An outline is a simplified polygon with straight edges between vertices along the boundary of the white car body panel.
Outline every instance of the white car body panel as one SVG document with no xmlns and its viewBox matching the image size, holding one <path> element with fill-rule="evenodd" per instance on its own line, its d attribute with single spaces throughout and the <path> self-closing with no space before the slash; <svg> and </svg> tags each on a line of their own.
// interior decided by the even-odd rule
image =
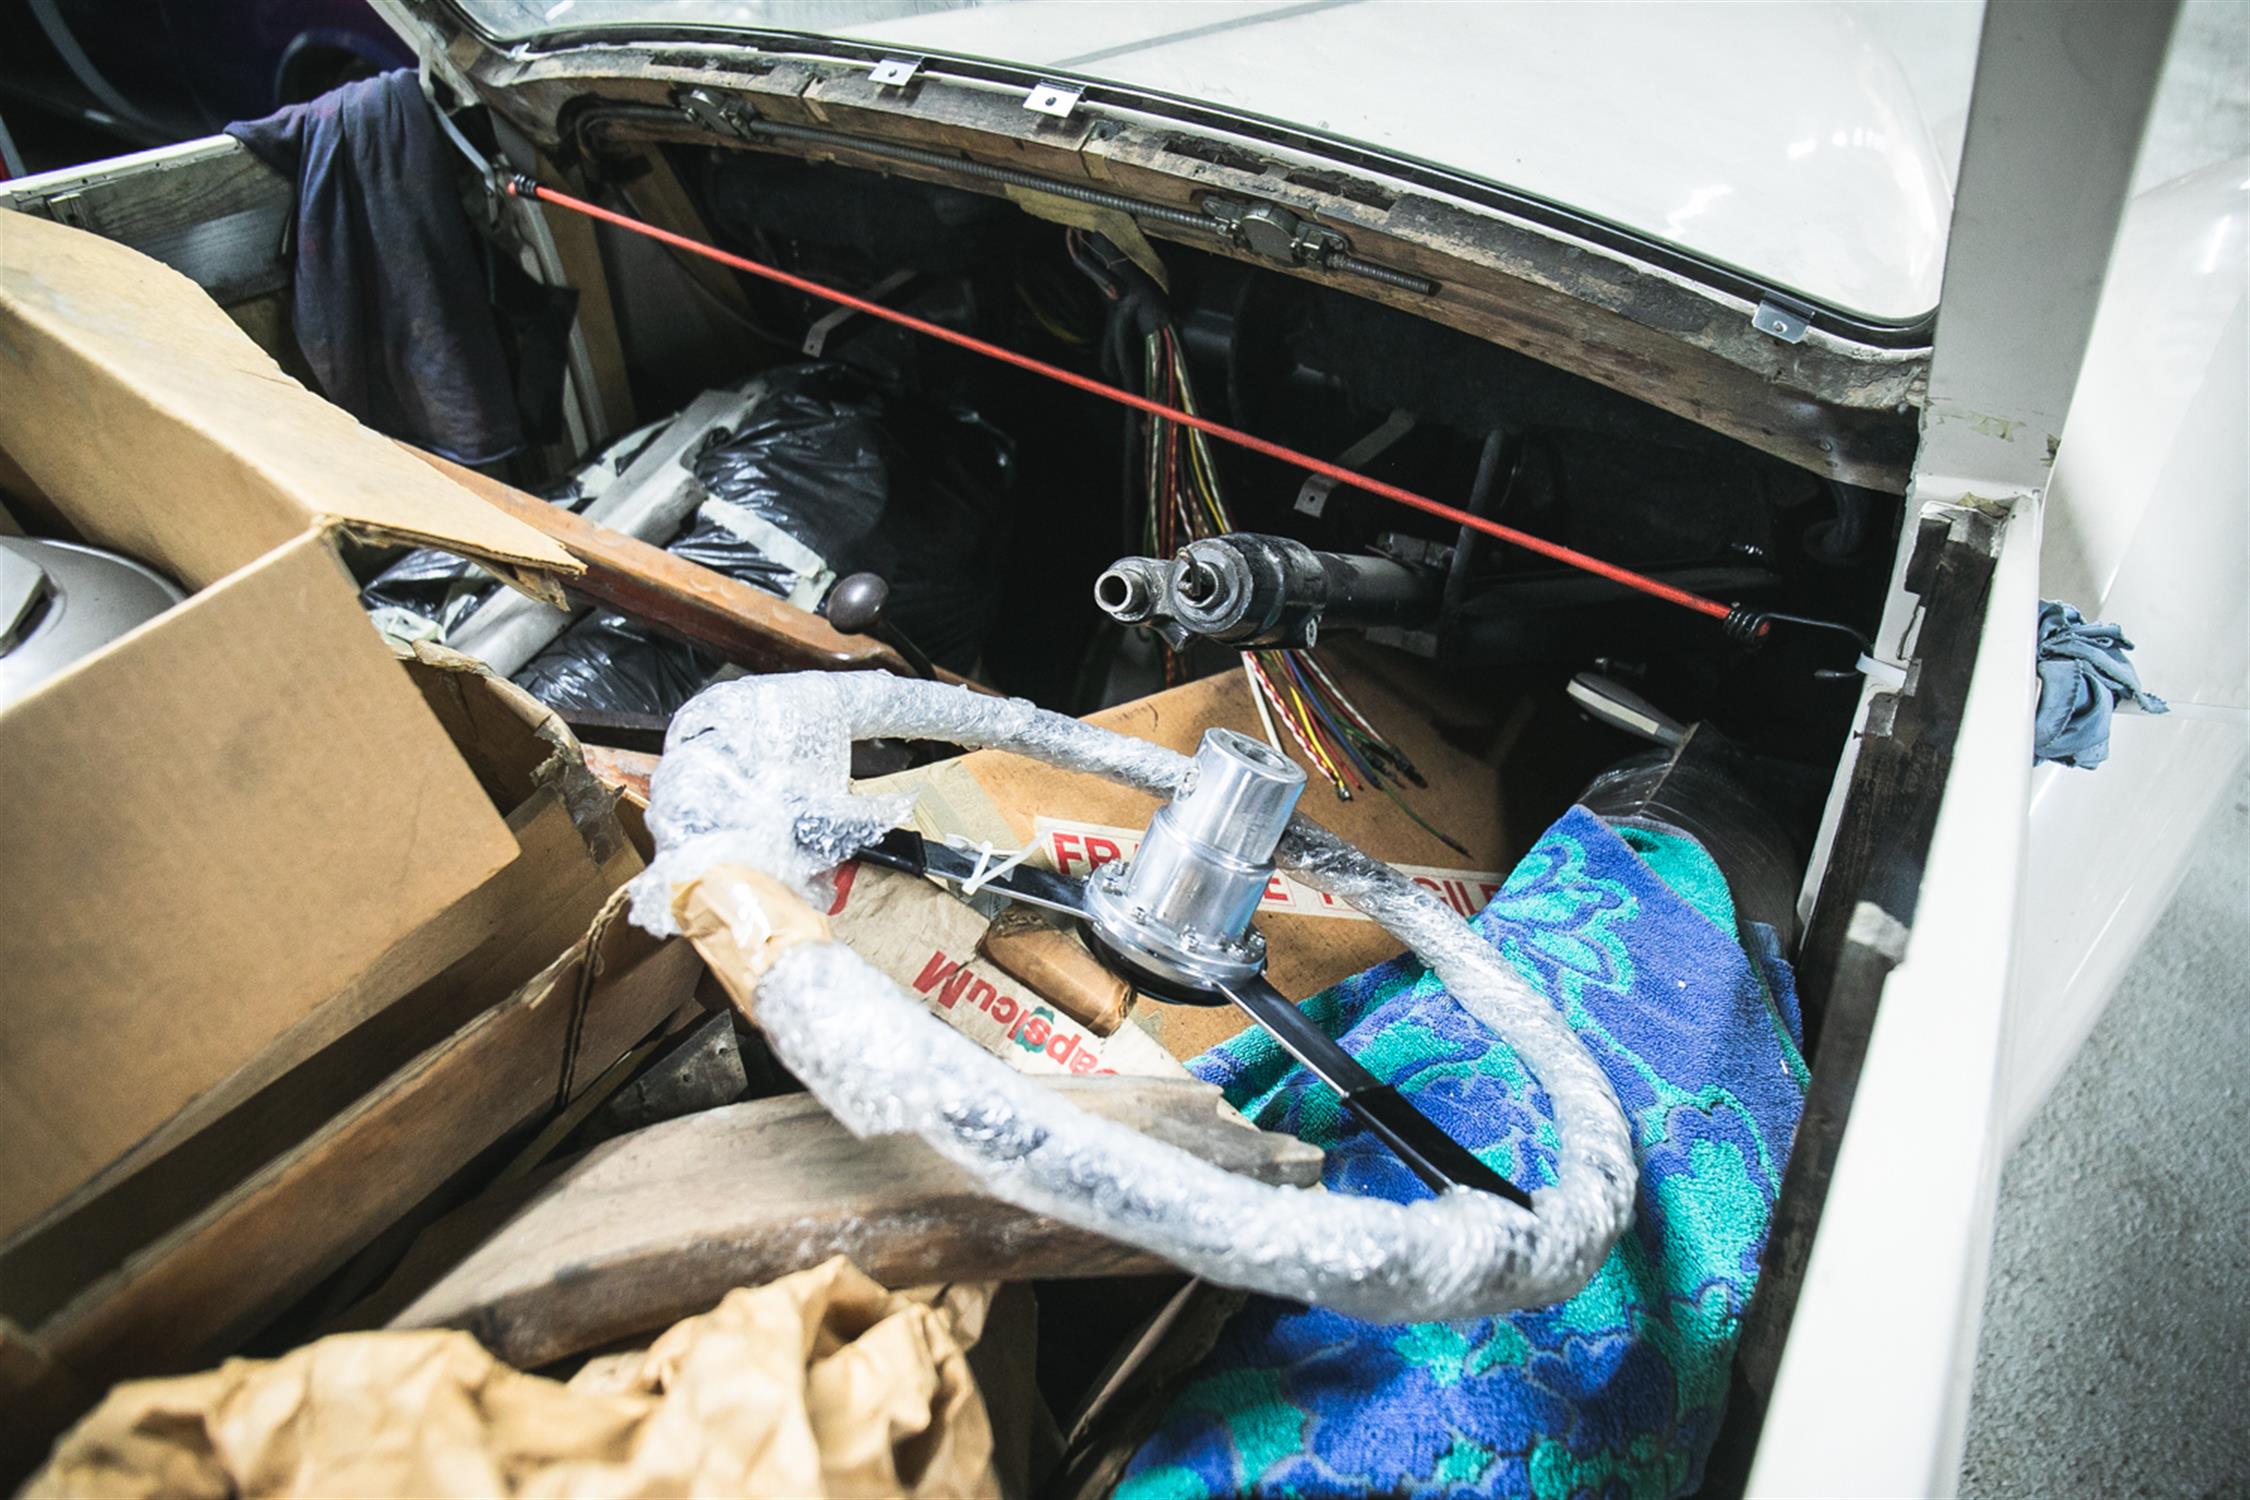
<svg viewBox="0 0 2250 1500">
<path fill-rule="evenodd" d="M 1849 8 L 1685 3 L 1623 6 L 1370 0 L 1307 4 L 1201 3 L 1071 3 L 1067 0 L 1014 0 L 833 29 L 882 44 L 992 58 L 1180 94 L 1412 155 L 1609 219 L 1820 302 L 1885 322 L 1912 323 L 1937 306 L 1950 193 L 1950 161 L 1923 122 L 1928 111 L 1888 46 Z M 1973 39 L 1975 8 L 1941 7 L 1942 23 Z M 1660 121 L 1695 121 L 1693 129 L 1664 129 Z"/>
<path fill-rule="evenodd" d="M 2250 315 L 2250 158 L 2235 158 L 2140 195 L 2127 213 L 2047 499 L 2039 591 L 2127 629 L 2145 685 L 2179 705 L 2168 716 L 2118 715 L 2108 761 L 2093 774 L 2051 764 L 2035 769 L 2030 789 L 2028 861 L 2003 1057 L 2004 1143 L 2012 1148 L 2090 1030 L 2184 872 L 2189 841 L 2250 751 L 2250 719 L 2205 711 L 2250 705 L 2250 456 L 2245 443 Z"/>
<path fill-rule="evenodd" d="M 2035 683 L 2029 670 L 2037 605 L 2038 514 L 2035 506 L 2009 521 L 1996 562 L 1984 637 L 1911 932 L 1885 988 L 1761 1435 L 1748 1493 L 1764 1496 L 1921 1496 L 1953 1491 L 1965 1427 L 2002 1155 L 1992 1141 L 2001 1106 L 1998 1071 L 2011 953 L 2006 937 L 2021 869 Z M 1875 943 L 1902 935 L 1876 916 L 1863 925 Z M 1903 611 L 1885 621 L 1886 640 L 1906 626 Z"/>
<path fill-rule="evenodd" d="M 1766 1416 L 1750 1491 L 1768 1495 L 1948 1495 L 1958 1484 L 2001 1167 L 2025 1120 L 2082 1038 L 2183 866 L 2188 838 L 2241 752 L 2240 724 L 2119 717 L 2116 756 L 2097 772 L 2031 764 L 2036 608 L 2051 583 L 2079 590 L 2090 617 L 2125 619 L 2144 679 L 2159 692 L 2242 695 L 2245 435 L 2240 193 L 2221 175 L 2153 192 L 2117 227 L 2174 8 L 2056 10 L 2010 4 L 1988 15 L 1908 523 L 1958 507 L 2005 515 L 1982 638 L 1910 932 L 1885 986 Z M 1895 641 L 1912 614 L 1895 590 L 1879 640 Z M 2079 60 L 2099 49 L 2112 87 L 2087 90 Z M 1868 922 L 1874 943 L 1903 935 Z"/>
</svg>

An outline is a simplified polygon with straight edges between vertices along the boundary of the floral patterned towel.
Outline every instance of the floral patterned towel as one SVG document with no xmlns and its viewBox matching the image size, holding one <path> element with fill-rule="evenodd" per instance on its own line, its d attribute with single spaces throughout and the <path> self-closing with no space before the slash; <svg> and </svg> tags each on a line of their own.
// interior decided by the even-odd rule
<svg viewBox="0 0 2250 1500">
<path fill-rule="evenodd" d="M 1273 1299 L 1254 1299 L 1234 1320 L 1133 1461 L 1119 1493 L 1126 1500 L 1351 1492 L 1670 1496 L 1695 1490 L 1720 1418 L 1740 1318 L 1748 1303 L 1806 1082 L 1792 978 L 1773 943 L 1746 955 L 1723 879 L 1702 848 L 1683 836 L 1616 828 L 1575 807 L 1548 831 L 1473 925 L 1560 1009 L 1610 1076 L 1634 1131 L 1642 1174 L 1634 1224 L 1587 1288 L 1564 1304 L 1498 1318 L 1384 1327 Z M 1556 1136 L 1544 1095 L 1510 1050 L 1456 1005 L 1420 964 L 1404 957 L 1322 992 L 1303 1006 L 1329 1033 L 1497 1170 L 1529 1189 L 1550 1182 Z M 1323 1146 L 1329 1189 L 1407 1201 L 1428 1191 L 1262 1032 L 1246 1032 L 1190 1064 L 1255 1121 Z"/>
</svg>

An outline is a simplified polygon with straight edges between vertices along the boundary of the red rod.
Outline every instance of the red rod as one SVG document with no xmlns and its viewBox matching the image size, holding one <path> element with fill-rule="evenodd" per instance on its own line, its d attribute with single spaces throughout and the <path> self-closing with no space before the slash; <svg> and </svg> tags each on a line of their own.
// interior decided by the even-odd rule
<svg viewBox="0 0 2250 1500">
<path fill-rule="evenodd" d="M 525 194 L 744 272 L 1062 383 L 1085 392 L 1203 432 L 1216 439 L 1323 476 L 1350 487 L 1447 520 L 1654 597 L 1721 621 L 1730 617 L 1730 606 L 1642 574 L 1245 432 L 765 264 L 733 254 L 520 177 L 508 185 L 513 196 Z"/>
</svg>

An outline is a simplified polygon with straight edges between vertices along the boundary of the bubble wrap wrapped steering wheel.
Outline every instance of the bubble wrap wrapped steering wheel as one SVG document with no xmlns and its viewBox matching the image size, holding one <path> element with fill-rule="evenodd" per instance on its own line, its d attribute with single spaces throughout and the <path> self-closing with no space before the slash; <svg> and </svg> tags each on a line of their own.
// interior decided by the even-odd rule
<svg viewBox="0 0 2250 1500">
<path fill-rule="evenodd" d="M 756 985 L 755 1017 L 778 1059 L 856 1135 L 915 1134 L 1003 1201 L 1152 1252 L 1219 1283 L 1386 1322 L 1464 1319 L 1560 1301 L 1584 1287 L 1630 1221 L 1636 1177 L 1628 1130 L 1608 1081 L 1559 1016 L 1452 910 L 1403 876 L 1298 815 L 1275 851 L 1279 868 L 1374 918 L 1426 963 L 1456 1001 L 1511 1046 L 1551 1101 L 1560 1138 L 1553 1185 L 1535 1191 L 1528 1209 L 1491 1194 L 1457 1189 L 1409 1205 L 1256 1182 L 1079 1109 L 962 1036 L 841 943 L 819 937 L 778 946 Z M 1009 751 L 1167 796 L 1188 770 L 1187 756 L 1029 705 L 932 682 L 868 673 L 753 676 L 706 689 L 673 720 L 647 812 L 657 857 L 632 886 L 633 921 L 668 936 L 698 883 L 746 869 L 816 903 L 829 872 L 906 818 L 912 798 L 854 795 L 848 777 L 852 742 L 890 736 Z M 738 879 L 720 904 L 744 946 L 757 946 L 785 919 Z"/>
</svg>

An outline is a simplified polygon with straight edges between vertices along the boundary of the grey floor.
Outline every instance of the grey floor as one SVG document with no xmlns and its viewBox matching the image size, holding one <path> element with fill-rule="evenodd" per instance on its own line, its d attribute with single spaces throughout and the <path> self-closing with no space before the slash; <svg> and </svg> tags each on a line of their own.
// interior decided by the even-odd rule
<svg viewBox="0 0 2250 1500">
<path fill-rule="evenodd" d="M 2250 776 L 2222 798 L 2180 892 L 2005 1171 L 1961 1487 L 1974 1500 L 2072 1495 L 2250 1496 L 2250 1007 Z"/>
</svg>

